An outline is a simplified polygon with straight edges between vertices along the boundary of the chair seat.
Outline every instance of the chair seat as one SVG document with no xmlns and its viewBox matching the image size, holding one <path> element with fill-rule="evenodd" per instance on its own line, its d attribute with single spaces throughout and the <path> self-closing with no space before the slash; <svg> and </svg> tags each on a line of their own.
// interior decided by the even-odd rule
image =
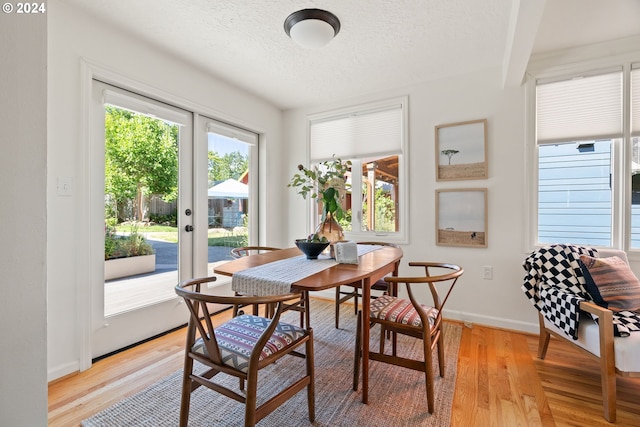
<svg viewBox="0 0 640 427">
<path fill-rule="evenodd" d="M 621 372 L 640 372 L 640 358 L 636 355 L 640 354 L 640 332 L 633 332 L 627 337 L 614 337 L 615 367 Z M 581 315 L 578 330 L 578 340 L 571 340 L 575 344 L 595 355 L 600 357 L 600 349 L 599 328 L 597 323 L 589 316 Z M 550 330 L 562 336 L 567 335 L 551 322 L 545 319 L 545 327 Z"/>
<path fill-rule="evenodd" d="M 420 328 L 422 327 L 422 322 L 420 317 L 410 300 L 386 295 L 384 295 L 371 301 L 370 310 L 370 317 L 376 319 L 408 325 Z M 436 308 L 420 304 L 426 310 L 429 320 L 430 326 L 433 326 L 439 312 Z"/>
<path fill-rule="evenodd" d="M 221 354 L 223 364 L 243 372 L 247 372 L 250 354 L 260 336 L 269 324 L 270 320 L 258 316 L 248 315 L 241 315 L 230 320 L 215 330 L 215 335 Z M 279 322 L 273 334 L 261 352 L 259 360 L 262 360 L 272 355 L 306 335 L 302 328 L 283 322 Z M 208 356 L 203 340 L 199 338 L 192 347 L 193 352 Z"/>
</svg>

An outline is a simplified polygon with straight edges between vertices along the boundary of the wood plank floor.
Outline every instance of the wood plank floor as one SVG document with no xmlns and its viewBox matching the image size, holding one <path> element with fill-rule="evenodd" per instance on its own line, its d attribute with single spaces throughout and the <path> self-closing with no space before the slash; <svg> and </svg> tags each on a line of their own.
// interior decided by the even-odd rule
<svg viewBox="0 0 640 427">
<path fill-rule="evenodd" d="M 463 329 L 458 365 L 458 372 L 451 422 L 451 427 L 526 426 L 640 426 L 640 379 L 618 378 L 618 405 L 617 424 L 608 423 L 602 416 L 600 381 L 597 362 L 563 342 L 552 339 L 546 359 L 537 359 L 537 336 L 474 325 Z M 78 426 L 80 421 L 155 382 L 181 368 L 185 330 L 181 329 L 95 363 L 91 369 L 52 382 L 49 386 L 49 426 Z M 215 322 L 223 322 L 231 315 L 228 311 L 215 317 Z"/>
</svg>

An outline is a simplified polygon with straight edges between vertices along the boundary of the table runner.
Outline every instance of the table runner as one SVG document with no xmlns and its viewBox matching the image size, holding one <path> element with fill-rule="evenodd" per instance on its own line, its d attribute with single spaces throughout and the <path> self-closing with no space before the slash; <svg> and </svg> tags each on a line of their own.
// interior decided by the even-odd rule
<svg viewBox="0 0 640 427">
<path fill-rule="evenodd" d="M 259 296 L 275 295 L 289 293 L 291 289 L 291 284 L 337 264 L 336 260 L 326 255 L 321 255 L 315 260 L 309 260 L 303 255 L 273 262 L 234 273 L 232 277 L 232 290 L 244 294 Z M 367 253 L 381 248 L 381 245 L 358 245 L 358 257 Z"/>
</svg>

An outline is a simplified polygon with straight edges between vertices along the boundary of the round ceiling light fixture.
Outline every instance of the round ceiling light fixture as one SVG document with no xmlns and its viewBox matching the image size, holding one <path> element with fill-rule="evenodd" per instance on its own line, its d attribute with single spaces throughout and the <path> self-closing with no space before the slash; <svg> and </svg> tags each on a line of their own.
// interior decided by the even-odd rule
<svg viewBox="0 0 640 427">
<path fill-rule="evenodd" d="M 289 37 L 301 46 L 307 48 L 318 48 L 326 45 L 340 32 L 340 22 L 338 18 L 330 12 L 319 9 L 303 9 L 289 15 L 284 22 L 284 30 Z"/>
</svg>

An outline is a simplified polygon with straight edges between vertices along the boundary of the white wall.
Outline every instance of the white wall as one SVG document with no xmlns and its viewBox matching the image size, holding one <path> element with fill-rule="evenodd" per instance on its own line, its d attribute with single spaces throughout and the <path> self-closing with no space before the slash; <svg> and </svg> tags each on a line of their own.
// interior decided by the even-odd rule
<svg viewBox="0 0 640 427">
<path fill-rule="evenodd" d="M 0 298 L 0 426 L 43 426 L 47 423 L 46 342 L 46 222 L 47 77 L 47 15 L 21 15 L 3 13 L 0 17 L 0 127 L 0 174 L 3 184 L 0 189 L 2 208 L 0 227 L 0 270 L 3 274 Z"/>
<path fill-rule="evenodd" d="M 411 274 L 406 264 L 410 261 L 431 261 L 452 262 L 460 265 L 466 270 L 448 304 L 448 317 L 513 329 L 535 331 L 537 319 L 535 310 L 526 299 L 520 288 L 524 274 L 521 264 L 526 254 L 524 250 L 524 205 L 523 201 L 524 175 L 524 88 L 502 89 L 500 68 L 469 75 L 458 76 L 359 98 L 285 112 L 286 140 L 290 147 L 287 162 L 291 177 L 297 164 L 307 162 L 305 115 L 361 103 L 404 95 L 409 95 L 409 165 L 410 205 L 409 244 L 403 246 L 404 256 L 400 274 Z M 488 148 L 489 178 L 485 180 L 442 182 L 435 182 L 434 125 L 484 118 L 488 119 Z M 435 242 L 435 190 L 446 188 L 488 188 L 488 248 L 465 248 L 437 246 Z M 308 233 L 306 218 L 298 212 L 305 212 L 305 203 L 291 190 L 289 196 L 291 225 L 289 232 L 289 241 Z M 494 280 L 482 280 L 482 266 L 493 265 Z"/>
<path fill-rule="evenodd" d="M 279 211 L 279 185 L 273 190 L 265 185 L 279 175 L 282 140 L 282 114 L 278 109 L 266 102 L 182 62 L 178 58 L 168 55 L 137 39 L 108 26 L 60 1 L 49 1 L 49 8 L 49 134 L 47 188 L 49 210 L 47 244 L 49 260 L 47 272 L 48 284 L 48 377 L 52 379 L 78 370 L 80 353 L 83 344 L 81 330 L 87 326 L 81 316 L 81 304 L 78 295 L 87 292 L 87 249 L 83 243 L 87 238 L 87 218 L 83 215 L 90 201 L 86 195 L 86 167 L 85 160 L 89 142 L 82 136 L 83 104 L 81 64 L 82 59 L 166 94 L 174 100 L 185 103 L 181 107 L 194 108 L 213 117 L 231 122 L 262 133 L 265 143 L 260 152 L 261 172 L 260 180 L 261 210 L 267 214 L 261 220 L 261 243 L 283 245 L 282 236 L 286 235 L 286 224 L 276 222 L 265 228 L 268 216 Z M 69 197 L 56 195 L 56 183 L 59 176 L 73 178 L 73 195 Z M 246 66 L 252 66 L 249 58 Z M 266 200 L 275 200 L 271 205 Z"/>
</svg>

